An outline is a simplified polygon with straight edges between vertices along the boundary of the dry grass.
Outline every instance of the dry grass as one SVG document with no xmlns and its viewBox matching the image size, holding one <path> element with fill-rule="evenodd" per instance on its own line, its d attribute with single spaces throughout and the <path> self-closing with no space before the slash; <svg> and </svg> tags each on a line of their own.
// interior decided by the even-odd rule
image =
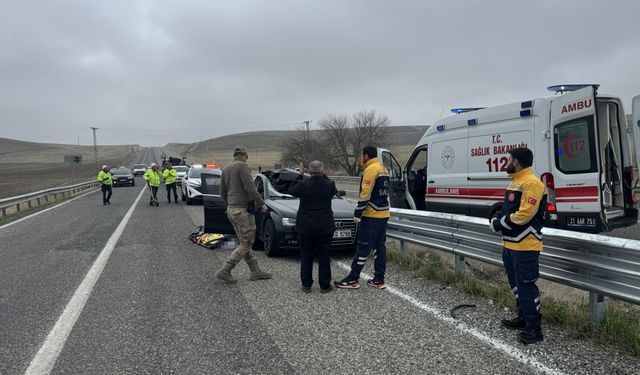
<svg viewBox="0 0 640 375">
<path fill-rule="evenodd" d="M 603 344 L 610 345 L 640 357 L 640 307 L 618 300 L 607 299 L 606 317 L 602 323 L 596 327 L 591 326 L 588 311 L 588 302 L 584 297 L 587 293 L 545 280 L 539 280 L 538 285 L 540 289 L 544 323 L 561 328 L 574 337 L 587 338 Z M 459 274 L 453 270 L 453 255 L 417 246 L 410 245 L 406 255 L 400 254 L 398 241 L 390 241 L 388 260 L 409 270 L 419 277 L 434 280 L 449 285 L 453 285 L 466 293 L 491 299 L 496 305 L 515 310 L 515 303 L 502 268 L 471 261 L 470 272 Z"/>
<path fill-rule="evenodd" d="M 97 172 L 94 165 L 93 147 L 87 146 L 43 144 L 0 139 L 0 166 L 0 198 L 8 197 L 59 186 L 66 185 L 95 178 Z M 136 159 L 141 147 L 134 145 L 126 145 L 122 146 L 102 146 L 98 148 L 98 165 L 107 164 L 112 166 L 131 165 Z M 83 161 L 76 169 L 75 178 L 72 173 L 72 169 L 64 166 L 64 155 L 82 155 Z"/>
</svg>

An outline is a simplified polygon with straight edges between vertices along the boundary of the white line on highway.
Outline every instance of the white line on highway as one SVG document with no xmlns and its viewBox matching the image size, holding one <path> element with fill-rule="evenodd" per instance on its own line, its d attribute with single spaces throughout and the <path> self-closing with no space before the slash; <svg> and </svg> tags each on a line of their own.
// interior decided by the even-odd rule
<svg viewBox="0 0 640 375">
<path fill-rule="evenodd" d="M 65 201 L 59 204 L 55 204 L 55 205 L 46 209 L 39 211 L 36 212 L 14 221 L 1 226 L 0 225 L 0 229 L 3 229 L 12 225 L 23 221 L 53 209 L 57 208 L 89 194 L 96 192 L 98 190 L 92 190 L 88 192 L 80 195 L 71 199 Z"/>
<path fill-rule="evenodd" d="M 136 207 L 146 188 L 143 188 L 109 239 L 92 266 L 68 303 L 41 347 L 33 359 L 28 369 L 26 370 L 25 375 L 38 374 L 49 374 L 62 350 L 69 335 L 81 313 L 114 248 L 122 234 Z"/>
<path fill-rule="evenodd" d="M 463 333 L 472 335 L 483 342 L 505 353 L 517 361 L 534 368 L 546 374 L 559 375 L 564 373 L 546 366 L 517 348 L 497 339 L 491 337 L 475 328 L 448 316 L 439 309 L 421 301 L 387 284 L 386 290 L 390 293 L 408 302 L 418 308 L 431 314 L 438 319 L 453 326 L 455 328 Z M 342 262 L 335 262 L 342 268 L 348 272 L 351 268 L 350 264 Z M 373 276 L 362 273 L 362 278 L 370 278 Z"/>
</svg>

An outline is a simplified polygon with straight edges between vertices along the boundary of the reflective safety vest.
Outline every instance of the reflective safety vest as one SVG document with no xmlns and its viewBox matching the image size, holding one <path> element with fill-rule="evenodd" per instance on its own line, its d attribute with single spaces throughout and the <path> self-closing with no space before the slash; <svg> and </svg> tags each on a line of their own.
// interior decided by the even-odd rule
<svg viewBox="0 0 640 375">
<path fill-rule="evenodd" d="M 361 179 L 359 196 L 357 206 L 354 213 L 354 217 L 386 218 L 390 218 L 389 203 L 389 174 L 385 167 L 380 163 L 378 158 L 372 158 L 367 162 Z"/>
<path fill-rule="evenodd" d="M 164 176 L 165 181 L 165 185 L 168 185 L 173 183 L 176 182 L 177 176 L 177 170 L 173 169 L 165 169 L 162 173 L 163 178 Z"/>
<path fill-rule="evenodd" d="M 112 186 L 113 180 L 113 178 L 110 172 L 105 172 L 104 170 L 100 170 L 97 177 L 97 180 L 101 182 L 103 185 Z"/>
<path fill-rule="evenodd" d="M 501 214 L 498 218 L 498 229 L 502 231 L 503 246 L 509 250 L 522 251 L 543 251 L 542 232 L 547 198 L 544 183 L 532 172 L 531 166 L 511 175 L 513 181 L 506 190 L 503 208 Z"/>
<path fill-rule="evenodd" d="M 158 171 L 154 171 L 153 169 L 149 168 L 146 172 L 143 177 L 149 184 L 151 186 L 155 187 L 159 187 L 161 178 L 162 176 L 160 172 Z"/>
</svg>

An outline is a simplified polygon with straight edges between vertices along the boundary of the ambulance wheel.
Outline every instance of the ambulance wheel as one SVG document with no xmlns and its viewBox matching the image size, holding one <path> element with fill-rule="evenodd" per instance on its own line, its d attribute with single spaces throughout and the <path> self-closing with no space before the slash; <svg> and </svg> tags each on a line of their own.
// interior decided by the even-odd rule
<svg viewBox="0 0 640 375">
<path fill-rule="evenodd" d="M 263 226 L 263 245 L 265 254 L 269 257 L 274 257 L 278 255 L 278 251 L 277 236 L 275 228 L 275 225 L 271 219 L 267 219 Z"/>
</svg>

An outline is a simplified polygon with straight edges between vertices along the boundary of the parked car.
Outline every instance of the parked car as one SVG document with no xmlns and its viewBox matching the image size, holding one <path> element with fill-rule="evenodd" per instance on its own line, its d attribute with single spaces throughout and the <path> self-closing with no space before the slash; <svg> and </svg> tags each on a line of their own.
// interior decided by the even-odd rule
<svg viewBox="0 0 640 375">
<path fill-rule="evenodd" d="M 134 164 L 131 169 L 134 176 L 142 175 L 146 172 L 147 168 L 148 167 L 144 164 Z"/>
<path fill-rule="evenodd" d="M 186 175 L 190 167 L 182 165 L 178 165 L 176 166 L 171 167 L 176 170 L 177 174 L 177 177 L 176 182 L 178 186 L 181 186 L 183 179 Z"/>
<path fill-rule="evenodd" d="M 135 186 L 135 180 L 134 175 L 131 169 L 124 167 L 118 167 L 120 168 L 115 168 L 110 171 L 113 177 L 113 186 L 123 186 L 127 185 L 131 186 Z"/>
<path fill-rule="evenodd" d="M 189 169 L 185 176 L 181 185 L 181 199 L 189 205 L 198 203 L 202 203 L 201 180 L 201 172 L 204 170 L 217 170 L 221 175 L 221 171 L 218 169 L 212 169 L 206 168 L 202 165 L 192 165 Z"/>
<path fill-rule="evenodd" d="M 290 169 L 281 169 L 274 171 L 266 171 L 262 174 L 257 174 L 254 178 L 254 184 L 263 197 L 269 209 L 267 214 L 256 213 L 257 237 L 262 241 L 266 256 L 277 256 L 281 249 L 299 249 L 299 240 L 295 228 L 297 212 L 299 207 L 299 199 L 288 194 L 288 188 L 298 176 L 300 172 Z M 342 198 L 346 193 L 340 190 L 332 201 L 332 208 L 336 227 L 331 245 L 332 249 L 341 249 L 354 248 L 356 243 L 357 226 L 353 219 L 356 205 Z M 304 179 L 311 178 L 305 174 Z"/>
</svg>

